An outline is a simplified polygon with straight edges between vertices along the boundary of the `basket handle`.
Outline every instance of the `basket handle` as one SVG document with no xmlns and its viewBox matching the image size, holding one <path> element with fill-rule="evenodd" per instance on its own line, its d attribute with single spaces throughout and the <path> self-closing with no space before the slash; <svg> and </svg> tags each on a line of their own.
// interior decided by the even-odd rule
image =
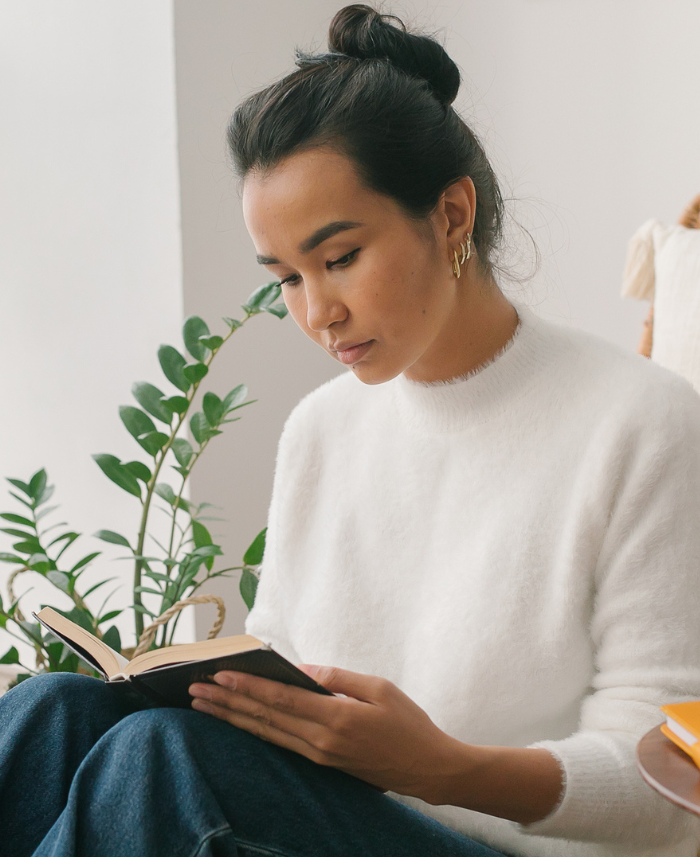
<svg viewBox="0 0 700 857">
<path fill-rule="evenodd" d="M 159 626 L 166 624 L 171 618 L 185 607 L 190 605 L 206 603 L 217 603 L 217 617 L 206 639 L 212 639 L 216 637 L 222 628 L 225 617 L 225 604 L 221 597 L 214 595 L 199 595 L 186 598 L 177 602 L 162 614 L 149 626 L 144 630 L 134 651 L 132 658 L 144 653 L 149 650 Z"/>
</svg>

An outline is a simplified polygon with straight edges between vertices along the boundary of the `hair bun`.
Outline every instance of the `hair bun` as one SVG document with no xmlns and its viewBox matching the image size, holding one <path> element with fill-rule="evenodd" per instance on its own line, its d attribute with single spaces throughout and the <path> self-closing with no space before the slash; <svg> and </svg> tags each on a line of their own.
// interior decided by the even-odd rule
<svg viewBox="0 0 700 857">
<path fill-rule="evenodd" d="M 353 4 L 343 8 L 334 16 L 329 29 L 329 50 L 360 59 L 388 59 L 392 64 L 411 76 L 425 78 L 437 100 L 445 104 L 451 104 L 457 96 L 461 80 L 458 68 L 439 43 L 429 37 L 409 33 L 402 22 L 394 16 L 384 15 L 364 4 Z M 393 26 L 389 21 L 396 21 L 401 27 Z"/>
</svg>

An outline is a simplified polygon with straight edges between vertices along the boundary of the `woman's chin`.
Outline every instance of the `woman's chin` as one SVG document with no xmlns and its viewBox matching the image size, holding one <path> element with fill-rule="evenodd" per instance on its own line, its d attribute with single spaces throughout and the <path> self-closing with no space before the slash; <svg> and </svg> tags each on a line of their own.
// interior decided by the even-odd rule
<svg viewBox="0 0 700 857">
<path fill-rule="evenodd" d="M 369 385 L 376 385 L 388 382 L 398 376 L 402 371 L 399 367 L 394 370 L 375 364 L 368 362 L 361 361 L 349 367 L 348 367 L 362 383 Z"/>
</svg>

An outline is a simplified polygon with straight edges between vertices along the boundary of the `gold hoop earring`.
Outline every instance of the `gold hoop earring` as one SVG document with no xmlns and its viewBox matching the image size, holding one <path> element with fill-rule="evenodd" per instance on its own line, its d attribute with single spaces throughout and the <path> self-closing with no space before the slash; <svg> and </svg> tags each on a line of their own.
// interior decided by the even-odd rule
<svg viewBox="0 0 700 857">
<path fill-rule="evenodd" d="M 460 264 L 464 264 L 464 262 L 470 259 L 472 254 L 471 234 L 467 234 L 466 239 L 466 249 L 464 241 L 460 243 L 460 248 L 462 252 L 462 255 L 460 260 Z"/>
<path fill-rule="evenodd" d="M 461 274 L 460 263 L 456 251 L 453 251 L 453 258 L 452 265 L 453 273 L 456 279 L 459 279 Z"/>
</svg>

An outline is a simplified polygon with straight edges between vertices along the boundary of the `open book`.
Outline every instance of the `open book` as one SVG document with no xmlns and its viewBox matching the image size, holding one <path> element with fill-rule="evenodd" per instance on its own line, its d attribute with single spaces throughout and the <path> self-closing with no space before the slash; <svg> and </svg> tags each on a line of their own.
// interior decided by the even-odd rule
<svg viewBox="0 0 700 857">
<path fill-rule="evenodd" d="M 213 674 L 222 670 L 233 670 L 256 675 L 328 695 L 333 695 L 266 644 L 251 635 L 241 635 L 167 647 L 146 652 L 129 661 L 89 632 L 51 608 L 47 606 L 33 615 L 44 627 L 65 644 L 93 669 L 97 670 L 108 683 L 126 683 L 154 702 L 165 706 L 190 708 L 192 699 L 187 689 L 193 682 L 211 682 Z"/>
</svg>

